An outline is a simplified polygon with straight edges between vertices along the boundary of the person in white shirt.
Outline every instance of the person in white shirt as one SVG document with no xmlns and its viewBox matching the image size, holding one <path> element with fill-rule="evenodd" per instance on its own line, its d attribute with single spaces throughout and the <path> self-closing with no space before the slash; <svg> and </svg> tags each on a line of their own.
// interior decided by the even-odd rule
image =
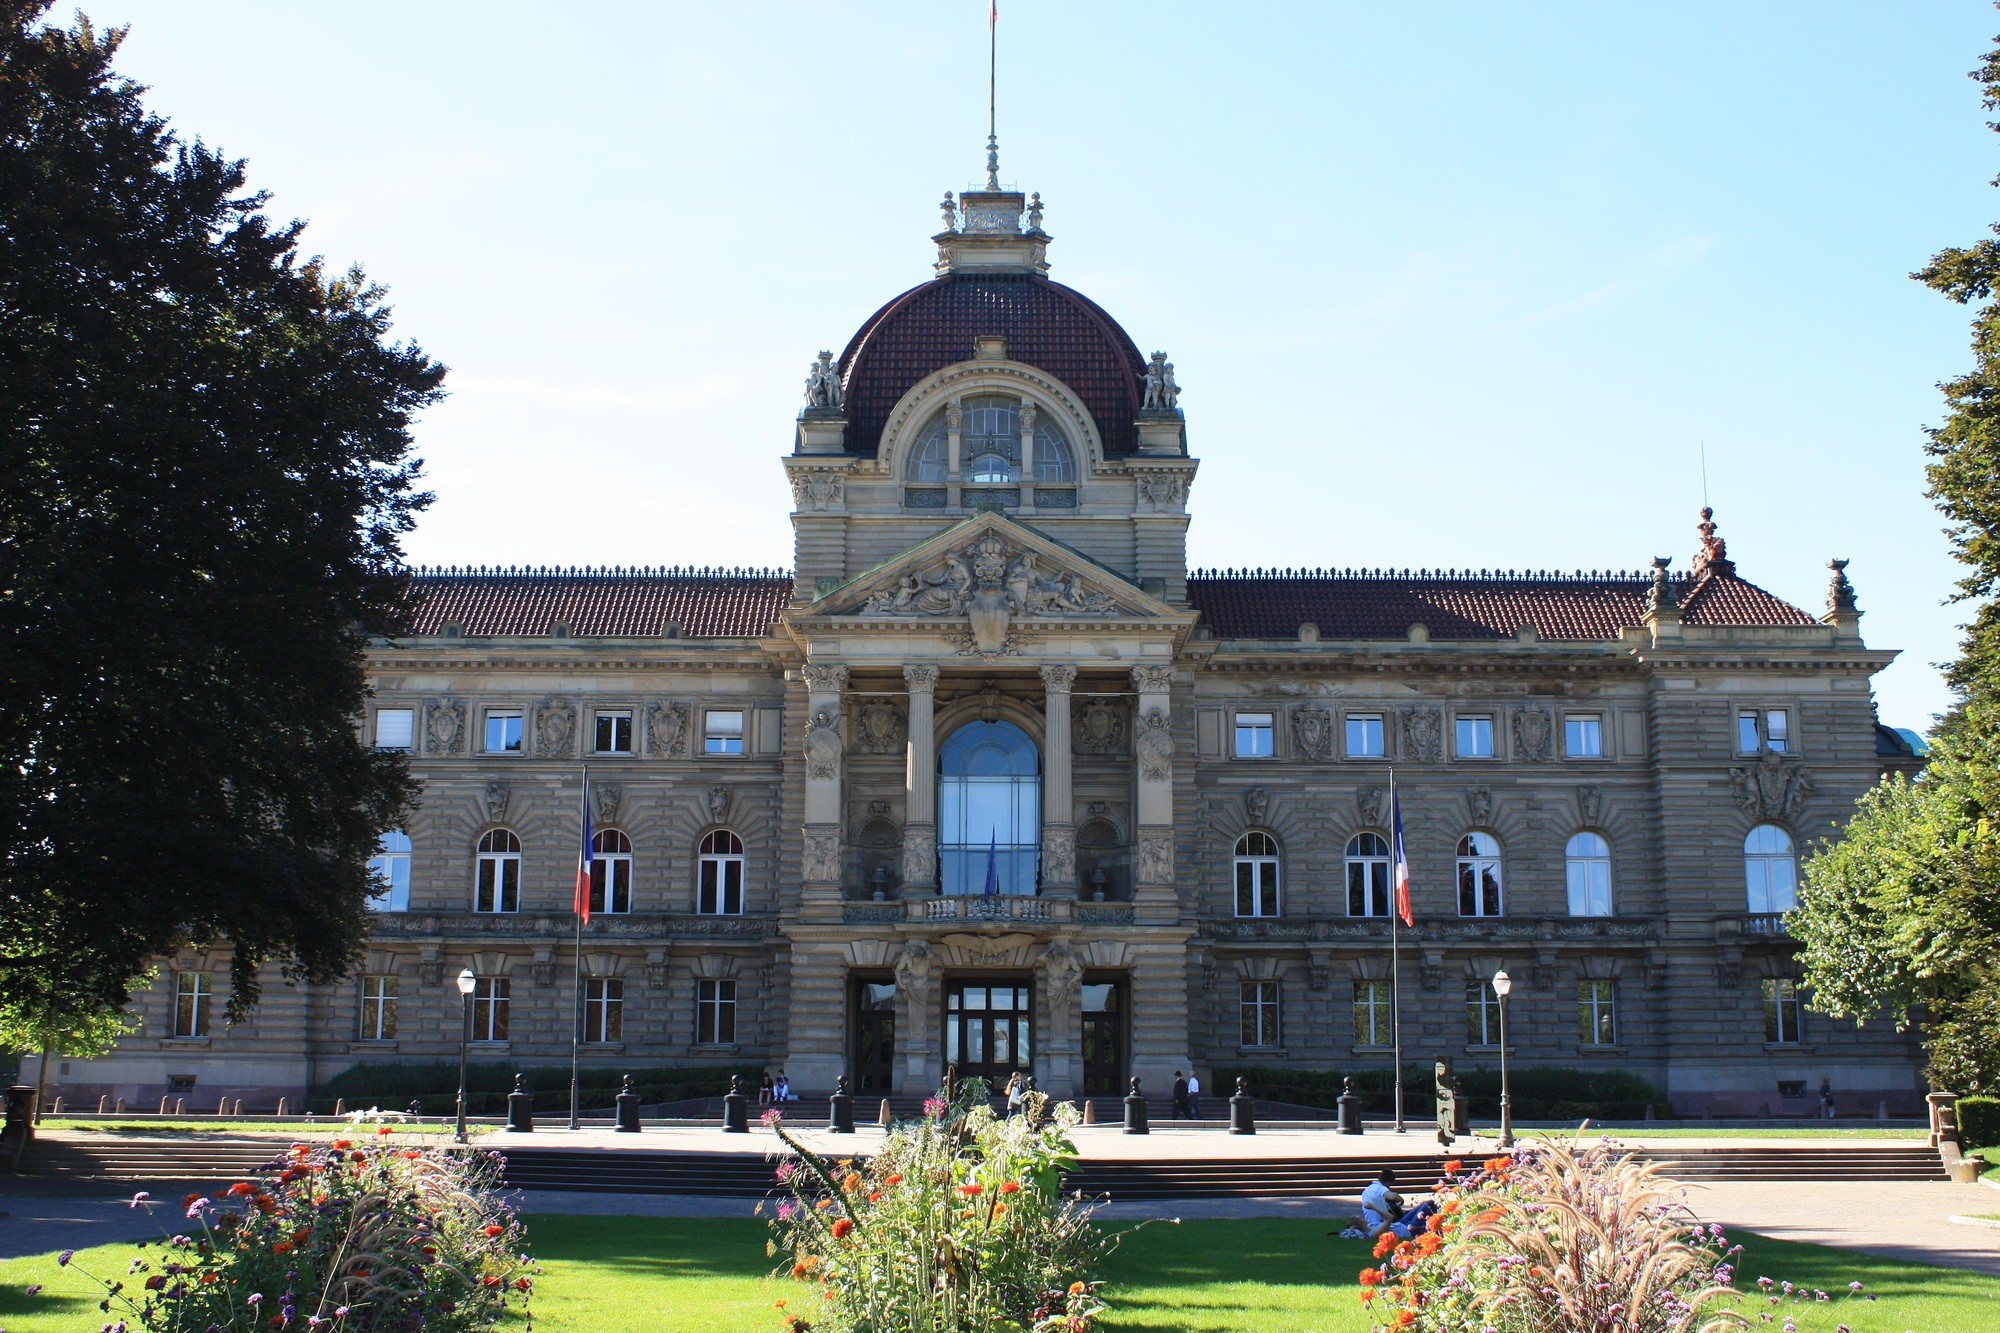
<svg viewBox="0 0 2000 1333">
<path fill-rule="evenodd" d="M 1370 1237 L 1378 1236 L 1389 1229 L 1404 1213 L 1404 1201 L 1394 1188 L 1395 1174 L 1392 1169 L 1384 1168 L 1376 1180 L 1368 1185 L 1361 1196 L 1364 1228 Z"/>
<path fill-rule="evenodd" d="M 1191 1118 L 1199 1119 L 1201 1115 L 1199 1098 L 1201 1090 L 1200 1082 L 1198 1076 L 1194 1071 L 1190 1070 L 1187 1081 L 1188 1097 Z"/>
</svg>

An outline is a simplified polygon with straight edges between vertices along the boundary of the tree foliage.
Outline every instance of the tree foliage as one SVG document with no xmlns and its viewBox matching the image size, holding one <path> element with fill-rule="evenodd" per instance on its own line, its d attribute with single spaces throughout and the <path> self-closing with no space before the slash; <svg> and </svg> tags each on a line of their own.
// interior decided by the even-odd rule
<svg viewBox="0 0 2000 1333">
<path fill-rule="evenodd" d="M 2000 1091 L 2000 880 L 2000 299 L 2000 241 L 1989 237 L 1968 247 L 1945 249 L 1913 277 L 1960 304 L 1976 306 L 1972 324 L 1973 368 L 1941 385 L 1948 411 L 1942 424 L 1929 430 L 1928 491 L 1948 520 L 1947 534 L 1964 569 L 1958 598 L 1974 607 L 1958 657 L 1948 672 L 1958 700 L 1936 730 L 1931 761 L 1915 782 L 1892 777 L 1867 795 L 1841 841 L 1819 849 L 1809 862 L 1790 929 L 1805 945 L 1803 960 L 1815 1007 L 1838 1016 L 1863 1017 L 1887 1009 L 1900 1024 L 1922 1019 L 1933 1082 L 1961 1092 Z M 1971 75 L 1982 84 L 1985 109 L 2000 110 L 2000 46 Z"/>
<path fill-rule="evenodd" d="M 230 942 L 233 1014 L 255 1002 L 257 968 L 270 961 L 294 978 L 330 980 L 351 965 L 366 934 L 367 859 L 414 798 L 406 764 L 364 746 L 354 724 L 367 694 L 362 655 L 369 636 L 397 632 L 408 587 L 399 541 L 424 503 L 409 432 L 414 413 L 439 398 L 443 370 L 413 345 L 391 341 L 383 294 L 358 271 L 332 272 L 298 252 L 302 223 L 273 223 L 239 162 L 176 136 L 111 65 L 123 32 L 44 25 L 44 0 L 0 0 L 0 603 L 0 995 L 27 987 L 118 1004 L 150 961 L 187 943 Z"/>
</svg>

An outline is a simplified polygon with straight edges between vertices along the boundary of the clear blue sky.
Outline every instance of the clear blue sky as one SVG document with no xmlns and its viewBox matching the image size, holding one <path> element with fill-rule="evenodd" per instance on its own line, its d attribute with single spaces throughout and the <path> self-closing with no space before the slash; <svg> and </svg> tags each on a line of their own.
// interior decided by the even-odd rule
<svg viewBox="0 0 2000 1333">
<path fill-rule="evenodd" d="M 1940 246 L 1974 242 L 2000 210 L 2000 151 L 1968 78 L 2000 23 L 1982 0 L 1889 4 L 1255 4 L 1002 0 L 999 92 L 1003 176 L 1044 194 L 1054 270 L 1176 361 L 1199 473 L 1190 548 L 1196 564 L 1631 568 L 1693 551 L 1705 440 L 1712 502 L 1742 574 L 1818 613 L 1830 555 L 1851 556 L 1869 642 L 1905 653 L 1878 681 L 1885 721 L 1920 726 L 1946 699 L 1932 664 L 1953 654 L 1960 610 L 1943 604 L 1956 573 L 1922 488 L 1922 427 L 1941 415 L 1935 382 L 1968 366 L 1968 314 L 1905 277 Z M 782 468 L 807 361 L 928 270 L 938 197 L 979 173 L 985 128 L 986 2 L 553 5 L 185 0 L 94 0 L 94 19 L 133 26 L 121 63 L 182 130 L 245 158 L 279 214 L 310 219 L 309 246 L 337 262 L 360 261 L 391 290 L 399 328 L 452 367 L 450 399 L 423 419 L 419 439 L 438 500 L 408 545 L 422 562 L 790 564 Z"/>
</svg>

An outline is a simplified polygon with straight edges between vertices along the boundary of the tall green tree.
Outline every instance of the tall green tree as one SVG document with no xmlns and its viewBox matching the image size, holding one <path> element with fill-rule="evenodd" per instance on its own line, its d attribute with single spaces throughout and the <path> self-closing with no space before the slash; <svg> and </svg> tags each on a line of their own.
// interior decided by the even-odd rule
<svg viewBox="0 0 2000 1333">
<path fill-rule="evenodd" d="M 136 1017 L 93 994 L 76 995 L 45 986 L 35 989 L 18 989 L 0 993 L 0 1049 L 38 1053 L 35 1116 L 39 1122 L 44 1104 L 49 1064 L 57 1056 L 93 1057 L 110 1051 L 121 1038 L 139 1027 Z"/>
<path fill-rule="evenodd" d="M 1958 585 L 1959 600 L 1974 608 L 1957 658 L 1948 671 L 1957 701 L 1937 727 L 1930 764 L 1914 782 L 1893 778 L 1866 796 L 1840 842 L 1822 848 L 1807 863 L 1798 907 L 1788 922 L 1804 946 L 1803 963 L 1814 1006 L 1837 1016 L 1864 1018 L 1886 1010 L 1899 1024 L 1922 1020 L 1933 1082 L 1960 1091 L 2000 1092 L 2000 299 L 2000 240 L 1989 238 L 1943 251 L 1913 277 L 1961 305 L 1973 306 L 1971 370 L 1941 385 L 1948 409 L 1943 424 L 1929 430 L 1928 491 L 1948 520 L 1947 534 L 1965 571 Z M 1971 75 L 1984 86 L 1983 106 L 2000 111 L 2000 46 Z"/>
<path fill-rule="evenodd" d="M 409 431 L 415 414 L 441 396 L 442 367 L 391 335 L 382 293 L 357 270 L 331 272 L 299 252 L 302 223 L 273 223 L 239 162 L 175 135 L 112 65 L 123 31 L 47 25 L 43 0 L 0 0 L 0 801 L 0 993 L 26 987 L 122 1003 L 128 980 L 183 943 L 233 944 L 231 1013 L 255 1003 L 258 968 L 271 962 L 295 979 L 331 980 L 353 964 L 366 933 L 367 859 L 414 798 L 405 762 L 365 747 L 354 724 L 367 696 L 362 653 L 369 637 L 398 631 L 408 590 L 399 541 L 424 503 Z"/>
</svg>

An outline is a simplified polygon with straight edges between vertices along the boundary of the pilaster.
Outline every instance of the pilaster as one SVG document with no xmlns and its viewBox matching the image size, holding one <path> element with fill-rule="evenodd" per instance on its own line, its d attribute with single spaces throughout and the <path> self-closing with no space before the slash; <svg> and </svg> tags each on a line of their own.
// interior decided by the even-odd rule
<svg viewBox="0 0 2000 1333">
<path fill-rule="evenodd" d="M 932 664 L 904 666 L 903 674 L 908 690 L 906 768 L 906 819 L 903 836 L 901 881 L 904 897 L 935 892 L 937 881 L 935 695 L 940 669 Z"/>
<path fill-rule="evenodd" d="M 1173 733 L 1170 691 L 1174 669 L 1163 665 L 1134 666 L 1131 673 L 1137 698 L 1134 719 L 1136 857 L 1134 898 L 1138 924 L 1171 924 L 1179 921 L 1180 907 L 1175 885 L 1174 844 L 1174 778 L 1176 745 Z"/>
<path fill-rule="evenodd" d="M 1071 696 L 1078 669 L 1071 665 L 1049 665 L 1039 668 L 1045 691 L 1045 720 L 1043 762 L 1044 806 L 1042 825 L 1041 879 L 1044 890 L 1074 891 L 1077 883 L 1072 772 Z"/>
</svg>

